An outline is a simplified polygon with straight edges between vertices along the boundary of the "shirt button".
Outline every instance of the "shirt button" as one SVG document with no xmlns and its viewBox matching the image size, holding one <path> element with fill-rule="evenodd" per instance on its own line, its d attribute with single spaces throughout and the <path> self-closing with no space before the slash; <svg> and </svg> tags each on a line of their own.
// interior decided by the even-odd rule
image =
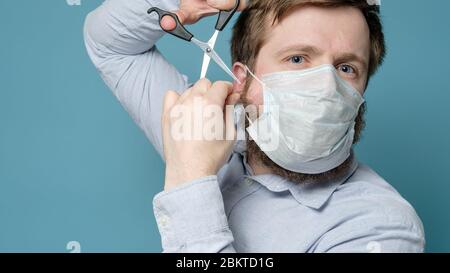
<svg viewBox="0 0 450 273">
<path fill-rule="evenodd" d="M 159 223 L 160 223 L 162 227 L 166 227 L 169 223 L 169 217 L 165 216 L 167 215 L 163 215 L 159 217 Z"/>
<path fill-rule="evenodd" d="M 253 183 L 254 182 L 250 179 L 248 178 L 246 178 L 244 183 L 245 183 L 246 186 L 251 186 Z"/>
</svg>

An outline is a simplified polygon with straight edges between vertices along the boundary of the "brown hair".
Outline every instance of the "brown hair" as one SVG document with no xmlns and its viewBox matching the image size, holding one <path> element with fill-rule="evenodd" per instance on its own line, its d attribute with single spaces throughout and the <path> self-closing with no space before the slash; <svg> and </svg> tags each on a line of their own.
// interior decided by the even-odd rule
<svg viewBox="0 0 450 273">
<path fill-rule="evenodd" d="M 265 26 L 269 19 L 273 19 L 272 25 L 281 20 L 293 7 L 305 6 L 334 7 L 339 7 L 346 6 L 358 8 L 363 14 L 369 26 L 371 47 L 370 53 L 368 77 L 371 77 L 382 63 L 386 52 L 385 41 L 380 16 L 379 6 L 369 4 L 370 0 L 253 0 L 248 8 L 239 17 L 234 27 L 231 45 L 231 53 L 233 62 L 241 62 L 246 64 L 250 69 L 254 69 L 255 62 L 260 50 L 265 42 Z"/>
</svg>

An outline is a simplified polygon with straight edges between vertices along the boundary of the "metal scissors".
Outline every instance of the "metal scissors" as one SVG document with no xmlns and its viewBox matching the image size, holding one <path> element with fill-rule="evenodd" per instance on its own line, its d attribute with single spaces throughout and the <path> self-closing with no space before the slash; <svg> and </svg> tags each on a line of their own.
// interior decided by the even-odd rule
<svg viewBox="0 0 450 273">
<path fill-rule="evenodd" d="M 147 13 L 150 14 L 154 12 L 158 14 L 159 18 L 159 22 L 161 27 L 161 21 L 164 16 L 171 16 L 176 23 L 176 27 L 172 30 L 166 32 L 186 41 L 191 42 L 198 46 L 204 53 L 202 68 L 200 78 L 205 78 L 211 59 L 215 61 L 224 71 L 236 81 L 240 83 L 239 79 L 235 76 L 222 59 L 217 53 L 214 49 L 218 36 L 219 32 L 223 30 L 229 22 L 237 10 L 240 4 L 240 0 L 236 0 L 236 4 L 234 8 L 228 11 L 220 11 L 218 19 L 215 28 L 216 29 L 214 33 L 208 42 L 204 42 L 194 38 L 194 35 L 189 32 L 181 23 L 178 17 L 175 13 L 169 12 L 156 7 L 150 8 Z"/>
</svg>

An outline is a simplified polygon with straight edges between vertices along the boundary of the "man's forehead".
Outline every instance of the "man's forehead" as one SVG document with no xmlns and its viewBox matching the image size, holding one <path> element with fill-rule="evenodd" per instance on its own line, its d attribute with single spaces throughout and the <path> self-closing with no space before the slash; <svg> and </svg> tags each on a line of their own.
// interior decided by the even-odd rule
<svg viewBox="0 0 450 273">
<path fill-rule="evenodd" d="M 326 8 L 322 7 L 306 6 L 295 8 L 283 17 L 280 22 L 275 22 L 273 25 L 271 19 L 266 22 L 265 44 L 270 46 L 279 50 L 297 45 L 304 45 L 319 50 L 341 54 L 345 54 L 352 53 L 368 59 L 370 47 L 370 32 L 366 20 L 363 15 L 357 8 L 350 7 Z"/>
</svg>

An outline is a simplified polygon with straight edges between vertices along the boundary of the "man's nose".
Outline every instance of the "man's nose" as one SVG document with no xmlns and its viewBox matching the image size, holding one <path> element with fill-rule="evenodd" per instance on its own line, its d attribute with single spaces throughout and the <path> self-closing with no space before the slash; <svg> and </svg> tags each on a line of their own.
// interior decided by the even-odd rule
<svg viewBox="0 0 450 273">
<path fill-rule="evenodd" d="M 324 65 L 329 65 L 334 66 L 335 60 L 335 58 L 330 54 L 324 54 L 320 56 L 319 56 L 313 60 L 312 61 L 313 67 Z"/>
</svg>

